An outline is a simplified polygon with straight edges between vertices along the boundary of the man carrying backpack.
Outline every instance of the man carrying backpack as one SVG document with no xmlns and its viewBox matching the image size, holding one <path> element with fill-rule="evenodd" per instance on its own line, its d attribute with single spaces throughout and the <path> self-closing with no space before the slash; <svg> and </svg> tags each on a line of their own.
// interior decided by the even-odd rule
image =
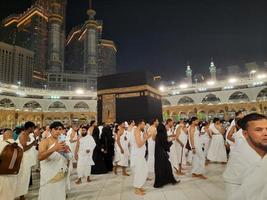
<svg viewBox="0 0 267 200">
<path fill-rule="evenodd" d="M 23 149 L 19 147 L 17 143 L 13 140 L 13 135 L 12 130 L 8 129 L 4 131 L 2 142 L 1 140 L 0 143 L 0 195 L 1 199 L 8 200 L 14 200 L 15 198 L 15 192 L 17 184 L 17 175 L 19 171 L 20 166 L 23 154 Z"/>
</svg>

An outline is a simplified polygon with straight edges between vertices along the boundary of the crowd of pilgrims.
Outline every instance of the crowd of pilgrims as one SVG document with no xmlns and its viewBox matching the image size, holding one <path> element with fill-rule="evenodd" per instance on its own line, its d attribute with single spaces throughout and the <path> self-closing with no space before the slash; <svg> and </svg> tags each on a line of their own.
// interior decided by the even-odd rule
<svg viewBox="0 0 267 200">
<path fill-rule="evenodd" d="M 26 122 L 23 127 L 17 127 L 13 130 L 7 129 L 1 130 L 0 143 L 0 155 L 7 144 L 16 142 L 23 150 L 23 155 L 18 175 L 7 175 L 0 173 L 0 199 L 11 200 L 16 198 L 23 199 L 32 183 L 32 170 L 40 171 L 40 179 L 39 200 L 61 200 L 66 199 L 67 191 L 71 189 L 70 174 L 77 173 L 77 177 L 75 181 L 77 185 L 92 181 L 91 176 L 99 174 L 114 173 L 114 175 L 133 176 L 133 190 L 136 195 L 145 195 L 144 185 L 146 181 L 154 181 L 154 188 L 160 188 L 167 184 L 176 184 L 181 181 L 176 178 L 188 174 L 196 179 L 207 179 L 205 166 L 212 162 L 220 164 L 228 164 L 223 175 L 225 183 L 227 200 L 245 199 L 251 187 L 251 181 L 246 181 L 247 176 L 253 172 L 261 170 L 267 175 L 266 170 L 261 168 L 261 162 L 265 163 L 264 154 L 259 149 L 267 151 L 267 120 L 265 116 L 256 113 L 244 116 L 241 111 L 236 113 L 236 119 L 225 121 L 215 118 L 211 121 L 200 121 L 196 116 L 186 121 L 174 122 L 171 118 L 162 123 L 155 119 L 148 123 L 143 120 L 98 125 L 95 121 L 82 125 L 74 124 L 70 127 L 66 127 L 59 121 L 54 122 L 48 126 L 41 128 L 37 126 L 32 122 Z M 257 131 L 263 133 L 264 145 L 259 139 L 257 144 L 251 135 L 247 133 L 251 122 L 264 120 Z M 260 192 L 267 183 L 266 178 L 262 178 L 261 189 L 257 188 L 260 195 L 267 195 Z M 252 197 L 247 199 L 263 200 L 266 196 L 257 199 Z"/>
</svg>

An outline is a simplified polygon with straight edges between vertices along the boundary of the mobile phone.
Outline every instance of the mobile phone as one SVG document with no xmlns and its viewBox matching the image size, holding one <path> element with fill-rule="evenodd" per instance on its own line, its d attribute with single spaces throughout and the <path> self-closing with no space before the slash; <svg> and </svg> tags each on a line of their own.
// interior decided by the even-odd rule
<svg viewBox="0 0 267 200">
<path fill-rule="evenodd" d="M 62 134 L 58 137 L 58 141 L 61 142 L 65 142 L 66 140 L 66 136 L 63 134 Z"/>
</svg>

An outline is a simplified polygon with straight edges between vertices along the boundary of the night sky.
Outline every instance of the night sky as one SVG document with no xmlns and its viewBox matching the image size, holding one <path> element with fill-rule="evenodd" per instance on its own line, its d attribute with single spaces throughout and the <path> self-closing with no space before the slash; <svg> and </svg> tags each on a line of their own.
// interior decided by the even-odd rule
<svg viewBox="0 0 267 200">
<path fill-rule="evenodd" d="M 102 19 L 104 24 L 103 35 L 105 39 L 113 39 L 118 47 L 117 63 L 119 71 L 127 71 L 146 68 L 168 80 L 177 80 L 184 76 L 186 63 L 189 61 L 194 73 L 208 74 L 208 69 L 211 57 L 213 57 L 216 66 L 226 72 L 226 66 L 237 64 L 241 65 L 247 62 L 256 61 L 260 63 L 267 60 L 267 2 L 263 0 L 151 0 L 95 0 L 94 4 L 94 8 L 97 12 L 96 19 Z M 88 5 L 88 0 L 68 0 L 67 17 L 67 33 L 74 26 L 81 24 L 87 19 L 86 12 Z M 0 15 L 1 19 L 12 13 L 18 13 L 26 9 L 30 4 L 31 0 L 0 0 L 0 6 L 1 10 Z"/>
</svg>

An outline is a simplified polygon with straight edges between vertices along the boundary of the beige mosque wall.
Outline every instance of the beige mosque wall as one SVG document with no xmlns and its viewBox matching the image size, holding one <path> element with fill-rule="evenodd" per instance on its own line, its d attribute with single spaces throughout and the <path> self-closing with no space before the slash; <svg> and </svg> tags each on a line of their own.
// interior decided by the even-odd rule
<svg viewBox="0 0 267 200">
<path fill-rule="evenodd" d="M 73 121 L 77 122 L 81 124 L 84 123 L 88 123 L 92 120 L 96 120 L 96 113 L 94 112 L 28 112 L 24 111 L 6 110 L 0 109 L 0 128 L 13 128 L 17 125 L 21 125 L 23 124 L 27 121 L 31 121 L 35 123 L 37 125 L 41 127 L 49 124 L 53 121 L 59 120 L 60 121 L 67 125 L 70 125 Z"/>
<path fill-rule="evenodd" d="M 267 115 L 267 101 L 263 101 L 259 102 L 255 102 L 237 103 L 213 104 L 215 105 L 207 104 L 194 104 L 186 105 L 168 106 L 164 106 L 163 109 L 163 113 L 164 119 L 169 118 L 176 120 L 187 118 L 189 118 L 192 116 L 197 116 L 203 120 L 206 119 L 210 119 L 216 116 L 227 120 L 233 118 L 235 112 L 240 110 L 244 111 L 245 114 L 253 112 L 256 112 L 261 113 Z"/>
</svg>

